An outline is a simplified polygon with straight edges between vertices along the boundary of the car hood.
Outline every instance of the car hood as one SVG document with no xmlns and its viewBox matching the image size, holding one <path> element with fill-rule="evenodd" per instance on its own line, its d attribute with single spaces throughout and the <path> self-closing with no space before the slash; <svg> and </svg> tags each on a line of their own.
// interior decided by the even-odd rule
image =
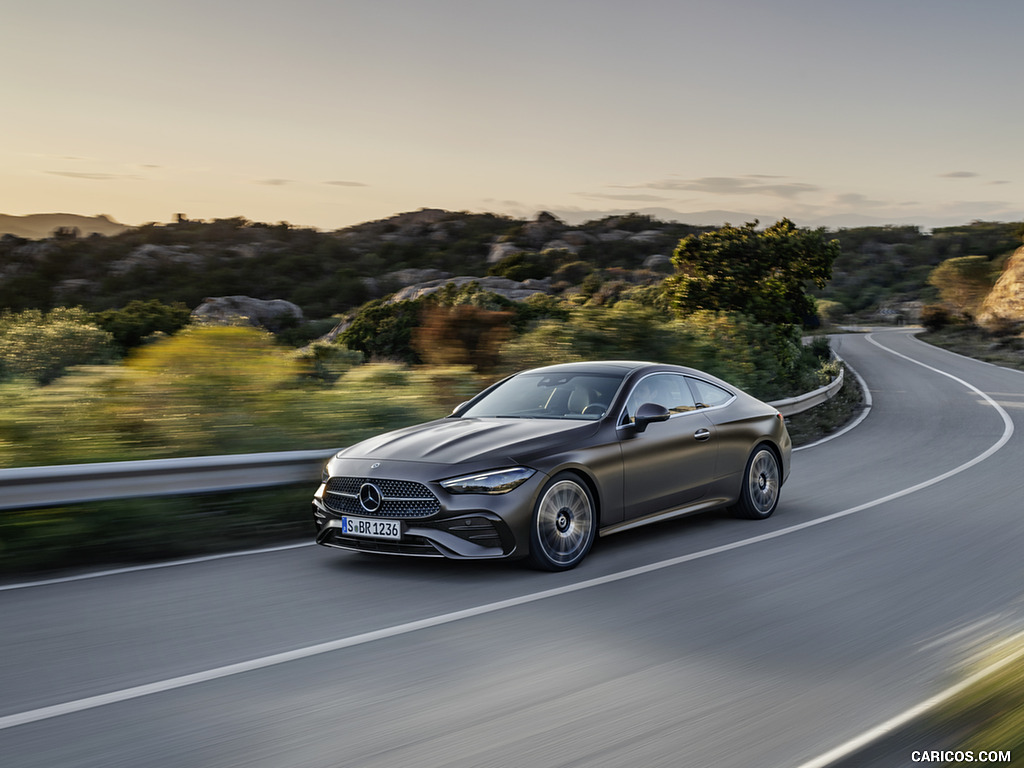
<svg viewBox="0 0 1024 768">
<path fill-rule="evenodd" d="M 518 462 L 533 454 L 555 452 L 573 445 L 598 430 L 598 422 L 548 419 L 465 418 L 447 418 L 375 436 L 339 452 L 338 458 L 412 461 L 443 464 L 474 463 L 493 459 L 498 462 Z"/>
</svg>

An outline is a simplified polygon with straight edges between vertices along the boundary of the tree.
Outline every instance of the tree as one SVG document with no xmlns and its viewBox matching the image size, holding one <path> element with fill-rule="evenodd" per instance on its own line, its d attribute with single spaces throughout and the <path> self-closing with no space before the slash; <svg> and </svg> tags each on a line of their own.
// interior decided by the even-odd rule
<svg viewBox="0 0 1024 768">
<path fill-rule="evenodd" d="M 339 335 L 339 341 L 349 348 L 363 353 L 367 359 L 376 358 L 415 363 L 421 362 L 412 347 L 413 330 L 419 325 L 424 299 L 401 301 L 389 304 L 382 300 L 371 301 L 361 307 L 345 331 Z"/>
<path fill-rule="evenodd" d="M 805 290 L 808 282 L 822 288 L 831 276 L 832 263 L 840 252 L 838 241 L 826 241 L 824 229 L 813 230 L 799 229 L 788 219 L 783 219 L 760 233 L 756 229 L 757 221 L 738 227 L 727 226 L 715 231 L 689 236 L 680 241 L 673 255 L 676 274 L 667 279 L 668 292 L 674 307 L 683 315 L 702 310 L 740 312 L 766 325 L 791 325 L 807 321 L 815 316 L 815 303 Z"/>
<path fill-rule="evenodd" d="M 134 300 L 121 309 L 113 309 L 100 312 L 95 315 L 95 322 L 103 330 L 111 334 L 115 343 L 124 351 L 140 345 L 148 337 L 155 333 L 172 334 L 186 326 L 190 322 L 191 313 L 187 306 L 180 302 L 165 304 L 155 299 L 146 301 Z"/>
<path fill-rule="evenodd" d="M 947 259 L 933 269 L 927 281 L 939 290 L 941 298 L 966 317 L 972 317 L 980 306 L 991 289 L 995 281 L 991 262 L 985 256 L 975 255 Z"/>
</svg>

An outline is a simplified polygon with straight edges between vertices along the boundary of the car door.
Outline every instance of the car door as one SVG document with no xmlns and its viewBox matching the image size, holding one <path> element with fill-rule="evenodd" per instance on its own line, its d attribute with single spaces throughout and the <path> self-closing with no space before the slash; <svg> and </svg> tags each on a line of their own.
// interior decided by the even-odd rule
<svg viewBox="0 0 1024 768">
<path fill-rule="evenodd" d="M 705 495 L 714 477 L 717 451 L 714 425 L 698 408 L 683 375 L 671 373 L 655 373 L 640 379 L 627 399 L 619 428 L 623 464 L 624 518 L 629 520 L 680 507 L 698 500 Z M 670 413 L 668 420 L 649 424 L 642 432 L 632 423 L 636 409 L 646 401 L 665 407 Z"/>
</svg>

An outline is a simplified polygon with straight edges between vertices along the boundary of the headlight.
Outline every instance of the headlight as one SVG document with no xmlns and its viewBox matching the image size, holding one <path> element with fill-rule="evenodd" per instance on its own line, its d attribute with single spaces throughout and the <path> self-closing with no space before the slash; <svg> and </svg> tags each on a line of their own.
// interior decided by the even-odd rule
<svg viewBox="0 0 1024 768">
<path fill-rule="evenodd" d="M 489 494 L 494 495 L 507 493 L 524 483 L 534 474 L 535 470 L 524 467 L 509 468 L 462 476 L 441 481 L 440 485 L 450 492 L 458 494 Z"/>
<path fill-rule="evenodd" d="M 326 464 L 322 470 L 322 484 L 326 484 L 330 478 L 330 475 Z"/>
</svg>

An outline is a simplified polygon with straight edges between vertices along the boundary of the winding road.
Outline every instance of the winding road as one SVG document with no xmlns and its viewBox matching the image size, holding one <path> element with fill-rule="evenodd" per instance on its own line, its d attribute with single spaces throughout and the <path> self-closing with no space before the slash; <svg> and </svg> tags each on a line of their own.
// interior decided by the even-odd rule
<svg viewBox="0 0 1024 768">
<path fill-rule="evenodd" d="M 37 584 L 0 584 L 0 766 L 7 768 L 214 766 L 274 767 L 689 766 L 724 768 L 825 766 L 840 747 L 951 685 L 974 654 L 1024 629 L 1024 375 L 934 349 L 901 329 L 835 337 L 834 347 L 868 384 L 871 406 L 863 422 L 832 439 L 796 452 L 778 512 L 766 522 L 739 521 L 717 512 L 603 538 L 580 568 L 561 574 L 534 573 L 515 564 L 376 558 L 304 546 Z"/>
</svg>

